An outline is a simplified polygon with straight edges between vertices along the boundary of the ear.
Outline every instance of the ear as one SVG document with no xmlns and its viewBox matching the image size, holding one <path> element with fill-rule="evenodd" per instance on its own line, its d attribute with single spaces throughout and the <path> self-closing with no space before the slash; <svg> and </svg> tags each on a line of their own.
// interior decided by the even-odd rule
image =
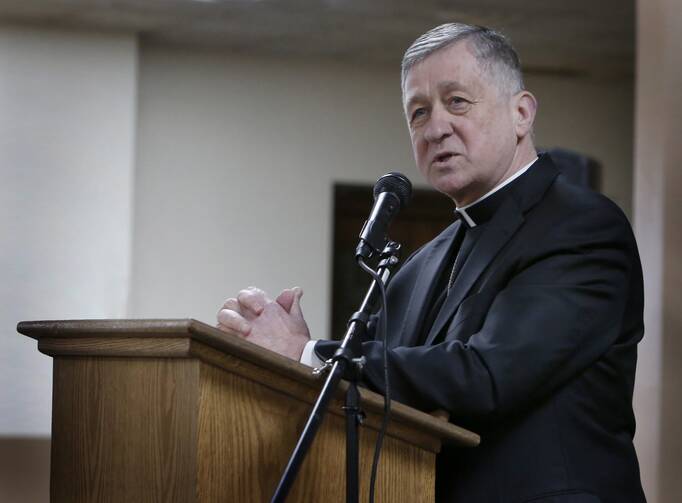
<svg viewBox="0 0 682 503">
<path fill-rule="evenodd" d="M 535 118 L 537 107 L 537 101 L 533 94 L 524 90 L 516 94 L 512 99 L 512 104 L 513 108 L 512 112 L 514 120 L 516 134 L 518 138 L 523 138 L 531 132 Z"/>
</svg>

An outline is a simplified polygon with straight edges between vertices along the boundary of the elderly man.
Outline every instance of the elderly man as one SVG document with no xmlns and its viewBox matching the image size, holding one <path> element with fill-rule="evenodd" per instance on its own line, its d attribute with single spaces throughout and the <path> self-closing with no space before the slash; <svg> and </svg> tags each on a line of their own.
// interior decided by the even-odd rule
<svg viewBox="0 0 682 503">
<path fill-rule="evenodd" d="M 547 156 L 537 157 L 531 136 L 537 101 L 524 87 L 517 55 L 505 37 L 489 29 L 450 23 L 436 28 L 417 39 L 404 55 L 402 75 L 403 102 L 416 162 L 429 184 L 454 200 L 459 220 L 410 258 L 390 283 L 388 295 L 388 353 L 395 398 L 425 410 L 446 409 L 453 420 L 482 434 L 481 447 L 468 450 L 446 449 L 437 457 L 436 500 L 446 502 L 614 502 L 644 502 L 632 439 L 636 428 L 631 404 L 636 360 L 636 345 L 643 335 L 643 293 L 641 268 L 633 235 L 623 213 L 605 197 L 566 182 Z M 284 290 L 273 302 L 260 289 L 248 288 L 226 302 L 218 314 L 219 327 L 292 358 L 311 360 L 311 350 L 324 359 L 333 353 L 336 342 L 311 340 L 300 307 L 301 289 Z M 362 343 L 367 362 L 363 378 L 371 388 L 383 391 L 382 343 L 371 339 Z"/>
</svg>

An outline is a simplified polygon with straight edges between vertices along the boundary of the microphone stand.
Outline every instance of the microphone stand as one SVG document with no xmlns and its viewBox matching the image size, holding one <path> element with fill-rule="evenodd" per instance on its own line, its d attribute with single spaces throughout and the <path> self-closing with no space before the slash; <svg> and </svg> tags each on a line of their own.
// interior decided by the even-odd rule
<svg viewBox="0 0 682 503">
<path fill-rule="evenodd" d="M 346 417 L 346 503 L 359 503 L 359 442 L 358 429 L 364 418 L 364 413 L 359 406 L 359 397 L 358 384 L 365 358 L 356 356 L 361 354 L 360 341 L 366 333 L 370 315 L 379 293 L 377 282 L 373 280 L 358 310 L 350 318 L 346 332 L 340 346 L 331 359 L 326 361 L 323 366 L 314 370 L 314 374 L 320 374 L 331 368 L 321 391 L 285 469 L 270 503 L 283 503 L 294 482 L 299 469 L 315 437 L 317 431 L 342 378 L 350 381 L 346 394 L 344 409 Z M 398 263 L 399 244 L 390 240 L 381 253 L 376 272 L 384 284 L 387 284 L 392 270 Z"/>
</svg>

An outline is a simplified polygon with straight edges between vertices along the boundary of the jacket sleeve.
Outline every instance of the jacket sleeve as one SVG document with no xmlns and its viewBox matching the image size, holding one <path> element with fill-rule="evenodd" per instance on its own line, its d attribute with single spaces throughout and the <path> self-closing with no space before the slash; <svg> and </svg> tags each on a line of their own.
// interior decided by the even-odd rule
<svg viewBox="0 0 682 503">
<path fill-rule="evenodd" d="M 619 338 L 623 330 L 622 319 L 630 287 L 631 272 L 638 261 L 633 237 L 627 220 L 618 210 L 603 206 L 577 218 L 563 221 L 539 242 L 528 243 L 507 286 L 495 296 L 481 328 L 464 342 L 456 340 L 429 346 L 391 348 L 388 353 L 393 398 L 425 410 L 440 408 L 450 411 L 453 416 L 476 420 L 512 413 L 518 408 L 545 396 L 599 359 Z M 369 341 L 362 344 L 366 359 L 365 378 L 370 386 L 380 392 L 385 390 L 382 367 L 382 341 Z"/>
</svg>

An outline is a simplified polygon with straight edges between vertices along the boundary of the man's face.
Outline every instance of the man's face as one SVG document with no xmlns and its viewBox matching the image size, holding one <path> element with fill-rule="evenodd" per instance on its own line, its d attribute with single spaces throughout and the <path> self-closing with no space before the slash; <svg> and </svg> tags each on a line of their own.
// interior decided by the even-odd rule
<svg viewBox="0 0 682 503">
<path fill-rule="evenodd" d="M 517 149 L 517 138 L 513 121 L 512 98 L 500 90 L 492 80 L 491 72 L 485 72 L 467 46 L 467 41 L 461 41 L 432 54 L 412 68 L 407 75 L 404 92 L 405 108 L 415 158 L 418 168 L 433 187 L 454 199 L 459 207 L 472 202 L 494 187 L 510 173 Z"/>
</svg>

